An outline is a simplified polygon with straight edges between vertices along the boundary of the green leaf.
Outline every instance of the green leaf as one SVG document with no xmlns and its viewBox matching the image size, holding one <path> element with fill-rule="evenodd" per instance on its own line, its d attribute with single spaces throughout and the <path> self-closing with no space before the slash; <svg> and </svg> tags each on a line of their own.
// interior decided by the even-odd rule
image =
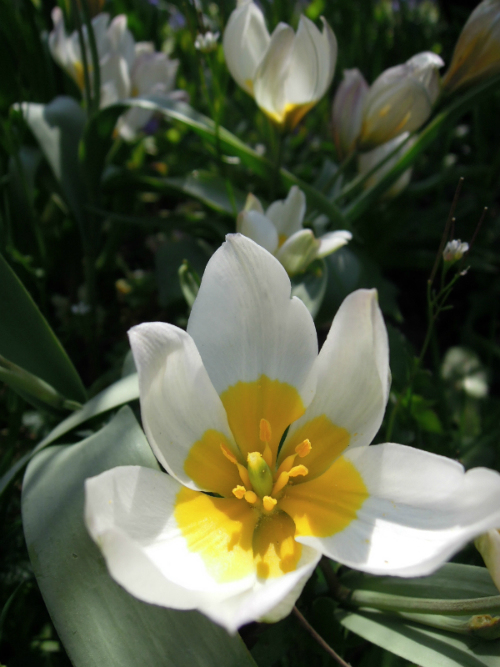
<svg viewBox="0 0 500 667">
<path fill-rule="evenodd" d="M 224 213 L 236 219 L 237 213 L 243 209 L 245 205 L 246 195 L 242 192 L 230 184 L 234 205 L 228 192 L 228 186 L 224 178 L 216 174 L 209 172 L 200 170 L 196 170 L 182 178 L 167 178 L 161 179 L 167 187 L 178 190 L 188 195 L 197 199 L 217 212 Z"/>
<path fill-rule="evenodd" d="M 291 278 L 292 288 L 292 296 L 296 296 L 302 300 L 307 307 L 313 318 L 317 315 L 322 304 L 326 289 L 328 276 L 327 271 L 327 266 L 324 260 L 322 259 L 313 262 L 309 265 L 306 272 L 296 275 Z"/>
<path fill-rule="evenodd" d="M 474 637 L 464 637 L 418 624 L 404 622 L 394 617 L 375 612 L 350 612 L 337 610 L 335 614 L 337 618 L 344 627 L 371 642 L 409 661 L 422 667 L 498 667 L 500 663 L 500 640 L 484 642 Z"/>
<path fill-rule="evenodd" d="M 150 109 L 161 113 L 169 118 L 177 121 L 188 127 L 204 139 L 215 145 L 216 141 L 216 129 L 213 121 L 196 111 L 186 103 L 152 96 L 139 99 L 126 100 L 127 105 Z M 264 179 L 273 179 L 275 174 L 274 164 L 266 158 L 260 155 L 225 128 L 219 126 L 219 145 L 223 151 L 239 159 L 242 163 Z M 309 208 L 314 208 L 328 216 L 332 224 L 332 229 L 339 228 L 346 229 L 348 224 L 339 208 L 315 188 L 300 180 L 290 172 L 282 168 L 280 172 L 281 183 L 284 190 L 289 190 L 293 185 L 297 185 L 306 195 Z"/>
<path fill-rule="evenodd" d="M 256 667 L 240 638 L 231 636 L 197 612 L 180 612 L 146 604 L 131 596 L 110 578 L 99 550 L 89 537 L 83 522 L 84 480 L 119 465 L 138 465 L 159 469 L 148 443 L 130 408 L 123 408 L 108 425 L 96 434 L 71 447 L 52 447 L 37 455 L 28 468 L 23 485 L 22 505 L 23 521 L 28 550 L 41 591 L 58 633 L 72 662 L 75 667 L 136 667 L 140 665 L 188 667 L 215 667 Z"/>
<path fill-rule="evenodd" d="M 79 224 L 83 226 L 85 218 L 85 206 L 87 199 L 78 156 L 79 143 L 83 133 L 86 119 L 85 113 L 77 102 L 72 97 L 58 96 L 48 105 L 26 102 L 17 105 L 37 140 L 56 178 L 60 185 L 65 198 Z"/>
<path fill-rule="evenodd" d="M 5 259 L 0 254 L 0 354 L 10 361 L 43 380 L 67 398 L 81 402 L 85 401 L 86 393 L 80 378 L 64 349 L 31 297 Z"/>
<path fill-rule="evenodd" d="M 35 454 L 78 426 L 94 417 L 131 401 L 139 398 L 139 389 L 137 372 L 124 377 L 99 393 L 84 405 L 81 410 L 76 411 L 64 420 L 54 429 L 31 451 L 18 460 L 0 479 L 0 497 L 16 477 L 24 468 Z"/>
<path fill-rule="evenodd" d="M 198 275 L 202 275 L 211 252 L 201 241 L 191 238 L 185 238 L 178 241 L 168 242 L 160 246 L 155 256 L 156 277 L 158 288 L 158 302 L 163 307 L 167 307 L 179 301 L 183 301 L 184 297 L 179 279 L 179 270 L 183 262 L 187 260 L 190 266 Z"/>
</svg>

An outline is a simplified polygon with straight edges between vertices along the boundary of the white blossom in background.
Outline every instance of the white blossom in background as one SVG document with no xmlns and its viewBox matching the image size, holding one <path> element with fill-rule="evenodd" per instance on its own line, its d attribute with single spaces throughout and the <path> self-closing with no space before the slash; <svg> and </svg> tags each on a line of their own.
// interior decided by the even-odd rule
<svg viewBox="0 0 500 667">
<path fill-rule="evenodd" d="M 462 391 L 469 396 L 476 399 L 481 399 L 486 397 L 489 391 L 487 373 L 480 359 L 476 353 L 464 347 L 454 346 L 447 351 L 443 360 L 441 371 L 442 376 L 456 391 Z"/>
<path fill-rule="evenodd" d="M 300 17 L 297 33 L 287 24 L 280 23 L 270 36 L 262 12 L 252 0 L 240 0 L 237 7 L 230 15 L 223 37 L 223 44 L 226 61 L 229 71 L 238 84 L 255 99 L 258 106 L 279 126 L 292 129 L 325 93 L 333 78 L 337 55 L 337 40 L 328 23 L 322 18 L 323 32 L 319 31 L 315 24 L 304 16 Z"/>
<path fill-rule="evenodd" d="M 443 60 L 433 52 L 422 52 L 412 57 L 405 63 L 385 70 L 369 88 L 364 103 L 362 126 L 358 144 L 362 150 L 369 150 L 394 138 L 402 133 L 415 131 L 429 118 L 440 91 L 439 70 L 444 64 Z"/>
<path fill-rule="evenodd" d="M 212 33 L 211 31 L 208 31 L 203 34 L 199 33 L 196 37 L 194 45 L 196 49 L 204 53 L 208 53 L 212 52 L 217 48 L 217 44 L 219 37 L 219 32 Z"/>
<path fill-rule="evenodd" d="M 443 79 L 443 87 L 449 92 L 500 73 L 500 0 L 484 0 L 473 11 L 463 28 L 456 45 L 450 66 Z"/>
<path fill-rule="evenodd" d="M 316 239 L 312 230 L 303 228 L 303 222 L 306 210 L 306 202 L 305 195 L 297 186 L 293 186 L 290 190 L 286 200 L 277 200 L 270 205 L 265 212 L 259 200 L 252 194 L 248 195 L 245 208 L 237 217 L 237 231 L 250 238 L 270 252 L 282 263 L 290 276 L 305 270 L 310 263 L 316 259 L 325 257 L 351 241 L 352 234 L 344 230 L 330 232 Z"/>
<path fill-rule="evenodd" d="M 90 534 L 103 553 L 110 575 L 130 593 L 145 602 L 176 609 L 197 609 L 233 633 L 243 624 L 256 620 L 276 621 L 288 614 L 322 556 L 371 574 L 410 577 L 431 574 L 470 540 L 500 524 L 500 474 L 480 467 L 466 472 L 458 462 L 422 450 L 393 443 L 370 445 L 381 425 L 389 393 L 390 380 L 388 338 L 375 290 L 359 290 L 346 297 L 319 352 L 314 322 L 305 305 L 291 294 L 291 283 L 282 265 L 267 250 L 241 235 L 231 235 L 209 261 L 185 331 L 163 322 L 141 324 L 130 331 L 131 346 L 138 372 L 142 421 L 151 447 L 167 474 L 158 469 L 127 466 L 114 468 L 86 481 L 85 520 Z"/>
<path fill-rule="evenodd" d="M 347 157 L 354 149 L 362 126 L 364 104 L 369 87 L 360 70 L 355 68 L 343 71 L 343 79 L 338 88 L 335 95 L 332 108 L 332 127 L 334 140 L 340 159 Z"/>
<path fill-rule="evenodd" d="M 405 153 L 411 148 L 416 139 L 408 139 L 410 132 L 406 132 L 368 152 L 360 153 L 358 157 L 358 171 L 360 175 L 365 175 L 385 159 L 389 155 L 394 152 L 395 153 L 371 175 L 365 183 L 365 188 L 371 187 L 381 180 L 392 168 Z M 384 192 L 383 197 L 390 198 L 397 196 L 403 190 L 407 187 L 411 179 L 412 171 L 412 167 L 403 172 L 399 178 L 395 181 L 389 189 Z M 399 145 L 401 149 L 396 150 Z"/>
<path fill-rule="evenodd" d="M 186 99 L 185 92 L 173 90 L 178 66 L 178 60 L 170 60 L 166 54 L 155 51 L 152 42 L 136 42 L 127 27 L 127 16 L 120 15 L 111 20 L 108 14 L 103 13 L 96 16 L 92 21 L 100 67 L 101 88 L 100 93 L 100 107 L 104 108 L 114 103 L 131 98 L 152 95 L 162 98 L 177 99 Z M 77 32 L 66 35 L 62 10 L 56 6 L 52 12 L 54 28 L 49 37 L 49 48 L 54 59 L 75 81 L 83 93 L 84 87 L 84 71 L 82 55 Z M 121 136 L 126 139 L 133 139 L 138 131 L 144 127 L 153 114 L 151 110 L 132 108 L 120 117 L 117 128 Z M 86 27 L 83 30 L 91 87 L 93 83 L 92 68 L 92 59 Z"/>
<path fill-rule="evenodd" d="M 461 259 L 465 253 L 469 251 L 469 245 L 465 242 L 461 242 L 460 238 L 448 242 L 445 247 L 443 253 L 443 258 L 445 262 L 449 263 L 453 263 Z"/>
</svg>

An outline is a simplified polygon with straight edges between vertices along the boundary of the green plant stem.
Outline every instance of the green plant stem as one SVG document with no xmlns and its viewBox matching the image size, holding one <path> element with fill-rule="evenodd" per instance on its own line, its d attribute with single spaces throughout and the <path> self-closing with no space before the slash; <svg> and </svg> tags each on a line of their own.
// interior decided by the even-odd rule
<svg viewBox="0 0 500 667">
<path fill-rule="evenodd" d="M 295 605 L 292 611 L 301 624 L 319 645 L 342 667 L 351 667 L 349 663 L 345 662 L 323 638 L 316 631 L 309 623 L 301 613 Z"/>
<path fill-rule="evenodd" d="M 271 141 L 272 159 L 274 167 L 273 175 L 270 188 L 270 198 L 272 202 L 277 198 L 281 179 L 280 180 L 280 175 L 283 156 L 283 131 L 270 119 L 268 119 L 270 129 Z"/>
<path fill-rule="evenodd" d="M 340 176 L 344 174 L 345 172 L 356 159 L 358 155 L 358 150 L 353 150 L 340 164 L 337 170 L 322 189 L 323 192 L 326 193 L 335 185 Z"/>
</svg>

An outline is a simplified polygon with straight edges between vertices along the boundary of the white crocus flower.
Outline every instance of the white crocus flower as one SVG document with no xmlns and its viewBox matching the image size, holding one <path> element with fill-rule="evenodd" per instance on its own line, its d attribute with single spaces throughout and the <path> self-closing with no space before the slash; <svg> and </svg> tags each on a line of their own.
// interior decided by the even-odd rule
<svg viewBox="0 0 500 667">
<path fill-rule="evenodd" d="M 262 12 L 252 0 L 242 0 L 231 14 L 223 36 L 223 45 L 227 66 L 236 82 L 248 93 L 254 97 L 257 104 L 275 123 L 282 127 L 293 128 L 324 94 L 332 81 L 337 57 L 337 43 L 334 33 L 323 18 L 323 32 L 319 31 L 315 24 L 304 16 L 300 17 L 297 33 L 288 25 L 281 22 L 270 36 Z"/>
<path fill-rule="evenodd" d="M 496 586 L 500 590 L 500 530 L 492 529 L 475 539 L 475 545 L 481 554 L 491 576 Z"/>
<path fill-rule="evenodd" d="M 332 127 L 334 140 L 340 159 L 347 157 L 354 149 L 361 130 L 364 104 L 369 87 L 359 69 L 344 70 L 343 79 L 336 92 L 332 108 Z"/>
<path fill-rule="evenodd" d="M 290 276 L 305 270 L 310 263 L 316 259 L 325 257 L 351 241 L 352 234 L 345 230 L 330 232 L 317 239 L 312 230 L 303 228 L 303 222 L 306 210 L 306 201 L 304 193 L 296 186 L 292 186 L 286 200 L 279 200 L 272 203 L 265 212 L 259 200 L 252 194 L 248 195 L 245 208 L 237 217 L 237 231 L 250 238 L 270 252 L 282 263 Z"/>
<path fill-rule="evenodd" d="M 483 0 L 471 14 L 464 27 L 457 42 L 449 69 L 443 79 L 443 87 L 450 92 L 462 87 L 500 73 L 500 0 Z"/>
<path fill-rule="evenodd" d="M 197 609 L 231 632 L 255 619 L 278 620 L 289 612 L 322 555 L 354 568 L 374 574 L 411 577 L 430 574 L 472 538 L 500 524 L 500 474 L 482 467 L 466 472 L 455 460 L 393 443 L 368 446 L 381 426 L 389 391 L 388 337 L 374 290 L 357 290 L 342 303 L 319 354 L 314 322 L 303 302 L 290 296 L 291 283 L 282 265 L 262 247 L 241 235 L 231 235 L 209 261 L 185 331 L 164 322 L 141 324 L 130 331 L 131 346 L 138 371 L 142 420 L 151 447 L 166 472 L 135 466 L 116 467 L 86 481 L 85 520 L 91 535 L 104 554 L 111 576 L 133 595 L 146 602 L 177 609 Z M 287 428 L 285 443 L 278 447 Z"/>
<path fill-rule="evenodd" d="M 381 180 L 395 165 L 399 160 L 412 146 L 415 142 L 414 138 L 408 140 L 409 134 L 410 133 L 406 132 L 385 143 L 370 151 L 358 155 L 358 170 L 360 175 L 365 175 L 390 155 L 393 154 L 369 177 L 365 183 L 365 188 L 371 187 Z M 412 172 L 412 168 L 408 168 L 401 175 L 383 195 L 386 198 L 391 198 L 396 196 L 407 187 L 411 179 Z M 396 150 L 399 145 L 401 149 Z"/>
<path fill-rule="evenodd" d="M 100 107 L 104 108 L 112 104 L 134 97 L 143 97 L 149 95 L 167 98 L 185 98 L 183 91 L 173 91 L 178 64 L 178 60 L 170 60 L 165 53 L 155 52 L 153 44 L 148 42 L 135 43 L 132 35 L 127 27 L 127 17 L 123 15 L 116 16 L 110 23 L 109 14 L 100 14 L 92 20 L 99 61 L 101 82 Z M 80 89 L 84 91 L 84 69 L 77 31 L 68 36 L 65 31 L 62 11 L 57 6 L 52 13 L 54 29 L 49 36 L 49 46 L 54 59 L 76 82 Z M 151 117 L 154 112 L 144 109 L 132 108 L 119 119 L 117 129 L 123 138 L 132 139 Z M 92 59 L 86 30 L 84 26 L 84 37 L 91 84 L 93 84 L 92 71 Z"/>
<path fill-rule="evenodd" d="M 363 119 L 358 145 L 363 150 L 369 150 L 392 139 L 404 132 L 411 132 L 417 130 L 429 117 L 440 90 L 438 69 L 445 64 L 439 56 L 431 52 L 423 52 L 414 56 L 404 64 L 390 68 L 382 73 L 370 87 L 364 102 Z"/>
</svg>

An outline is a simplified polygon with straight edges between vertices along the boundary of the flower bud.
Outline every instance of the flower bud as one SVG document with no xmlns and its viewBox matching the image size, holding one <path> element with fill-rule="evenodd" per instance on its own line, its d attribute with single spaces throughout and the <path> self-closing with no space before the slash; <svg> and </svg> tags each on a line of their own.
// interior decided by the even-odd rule
<svg viewBox="0 0 500 667">
<path fill-rule="evenodd" d="M 356 69 L 344 70 L 344 77 L 336 92 L 332 109 L 332 116 L 333 136 L 339 157 L 343 159 L 352 152 L 361 129 L 364 101 L 369 87 L 360 71 Z"/>
<path fill-rule="evenodd" d="M 465 25 L 455 47 L 450 67 L 443 79 L 443 86 L 448 92 L 452 92 L 461 87 L 491 76 L 500 73 L 500 0 L 484 0 L 473 11 Z"/>
<path fill-rule="evenodd" d="M 438 69 L 445 64 L 440 57 L 431 52 L 423 52 L 414 56 L 404 64 L 390 68 L 381 74 L 370 87 L 365 100 L 361 132 L 358 144 L 362 150 L 369 150 L 394 138 L 402 133 L 416 131 L 429 117 L 440 90 Z"/>
<path fill-rule="evenodd" d="M 500 591 L 500 531 L 496 529 L 493 529 L 475 539 L 475 545 L 481 554 L 485 563 L 496 586 Z"/>
<path fill-rule="evenodd" d="M 443 260 L 447 263 L 454 263 L 462 258 L 465 253 L 469 250 L 469 246 L 467 242 L 462 243 L 459 238 L 458 240 L 453 240 L 447 243 L 444 249 L 443 254 Z"/>
<path fill-rule="evenodd" d="M 358 170 L 360 175 L 366 174 L 382 161 L 397 148 L 401 144 L 405 143 L 382 166 L 369 177 L 365 184 L 365 188 L 371 187 L 381 180 L 392 168 L 403 155 L 410 149 L 415 140 L 406 141 L 410 133 L 406 132 L 368 152 L 360 154 L 358 160 Z M 402 190 L 406 188 L 410 181 L 413 169 L 409 168 L 400 176 L 384 194 L 384 198 L 392 198 L 399 194 Z"/>
<path fill-rule="evenodd" d="M 217 43 L 219 36 L 219 32 L 212 33 L 211 31 L 208 31 L 204 34 L 199 33 L 196 38 L 194 44 L 195 48 L 203 53 L 209 53 L 214 51 L 217 47 Z"/>
</svg>

